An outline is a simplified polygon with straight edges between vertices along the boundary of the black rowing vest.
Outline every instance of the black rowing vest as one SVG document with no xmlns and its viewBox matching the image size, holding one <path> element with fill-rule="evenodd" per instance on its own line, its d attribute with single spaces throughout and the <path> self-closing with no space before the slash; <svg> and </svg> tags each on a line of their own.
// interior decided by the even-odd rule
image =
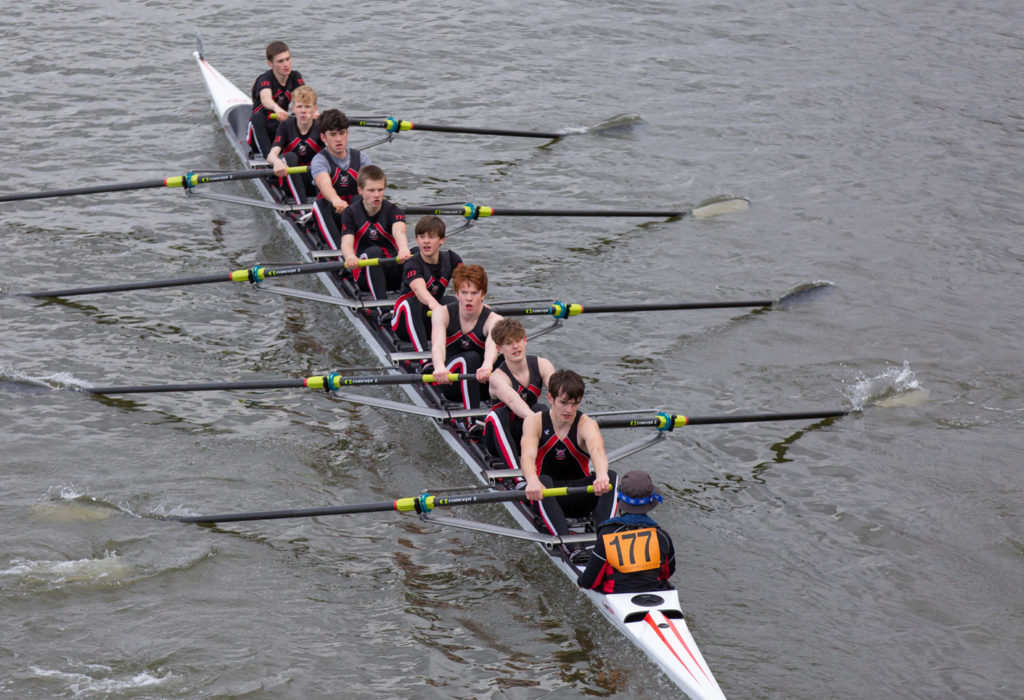
<svg viewBox="0 0 1024 700">
<path fill-rule="evenodd" d="M 549 475 L 555 482 L 575 480 L 590 476 L 590 455 L 578 445 L 578 426 L 583 413 L 578 413 L 564 440 L 558 438 L 555 432 L 550 414 L 550 409 L 545 409 L 542 413 L 542 433 L 539 443 L 536 461 L 539 474 Z"/>
<path fill-rule="evenodd" d="M 512 387 L 523 401 L 531 408 L 537 403 L 541 393 L 542 379 L 539 367 L 539 360 L 537 356 L 527 355 L 526 359 L 529 371 L 528 386 L 523 386 L 503 364 L 494 370 L 501 371 L 509 377 Z M 507 406 L 504 402 L 497 401 L 492 406 L 492 411 Z M 517 415 L 513 413 L 510 418 L 517 419 Z"/>
<path fill-rule="evenodd" d="M 484 330 L 487 319 L 492 312 L 487 306 L 483 308 L 475 326 L 467 333 L 463 333 L 459 316 L 459 306 L 458 302 L 446 305 L 449 315 L 449 320 L 446 332 L 446 352 L 448 359 L 462 353 L 475 352 L 483 358 L 487 336 Z"/>
</svg>

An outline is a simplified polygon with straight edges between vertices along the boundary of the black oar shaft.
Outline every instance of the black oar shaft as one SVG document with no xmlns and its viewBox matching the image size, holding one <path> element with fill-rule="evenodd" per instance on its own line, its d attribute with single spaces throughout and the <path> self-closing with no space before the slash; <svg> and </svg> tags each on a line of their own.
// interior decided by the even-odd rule
<svg viewBox="0 0 1024 700">
<path fill-rule="evenodd" d="M 207 175 L 192 173 L 180 176 L 174 176 L 160 180 L 152 180 L 91 186 L 29 193 L 0 195 L 0 202 L 15 201 L 87 194 L 166 187 L 181 187 L 190 188 L 200 184 L 259 178 L 275 176 L 273 170 L 268 168 Z M 289 168 L 289 173 L 308 170 L 306 165 L 296 168 Z"/>
<path fill-rule="evenodd" d="M 474 127 L 467 127 L 425 124 L 397 119 L 393 117 L 381 119 L 364 119 L 356 117 L 352 119 L 351 126 L 385 128 L 390 132 L 409 131 L 414 130 L 453 133 L 508 136 L 551 139 L 558 139 L 566 134 L 560 133 Z"/>
<path fill-rule="evenodd" d="M 524 137 L 530 137 L 550 139 L 562 138 L 564 134 L 553 132 L 542 132 L 491 128 L 463 127 L 428 124 L 414 122 L 413 130 L 452 133 Z"/>
<path fill-rule="evenodd" d="M 485 212 L 480 212 L 479 217 L 491 216 L 556 217 L 628 217 L 651 218 L 674 218 L 686 216 L 689 211 L 633 210 L 582 210 L 560 209 L 516 209 L 489 208 Z M 413 205 L 403 207 L 405 213 L 410 215 L 467 216 L 466 209 L 462 206 L 429 206 Z"/>
<path fill-rule="evenodd" d="M 324 515 L 350 514 L 376 512 L 384 512 L 394 510 L 395 502 L 384 502 L 316 508 L 309 508 L 262 512 L 249 512 L 203 516 L 180 516 L 173 519 L 187 523 L 210 523 L 278 519 L 301 517 L 310 517 Z"/>
<path fill-rule="evenodd" d="M 756 422 L 820 420 L 845 416 L 851 413 L 851 410 L 835 409 L 837 410 L 778 413 L 744 414 L 725 416 L 687 416 L 685 425 L 729 424 L 734 423 Z"/>
<path fill-rule="evenodd" d="M 270 511 L 191 516 L 177 516 L 170 519 L 186 523 L 214 524 L 213 523 L 323 516 L 328 515 L 394 511 L 427 513 L 435 508 L 466 505 L 526 500 L 525 491 L 521 490 L 480 492 L 450 496 L 435 496 L 425 493 L 415 497 L 400 498 L 393 501 L 372 503 Z M 569 496 L 592 492 L 593 486 L 578 486 L 576 487 L 561 487 L 543 490 L 545 497 Z"/>
<path fill-rule="evenodd" d="M 67 297 L 103 293 L 194 285 L 230 281 L 229 273 L 221 273 L 221 274 L 196 277 L 162 280 L 121 283 L 89 287 L 63 289 L 38 292 L 19 293 L 15 296 L 38 298 Z"/>
<path fill-rule="evenodd" d="M 798 420 L 819 420 L 844 416 L 850 414 L 850 410 L 835 409 L 837 410 L 817 411 L 741 414 L 706 416 L 660 415 L 639 417 L 635 416 L 599 416 L 595 418 L 601 428 L 656 427 L 662 429 L 671 429 L 671 427 L 666 428 L 666 418 L 672 422 L 672 427 L 699 425 L 725 424 Z"/>
<path fill-rule="evenodd" d="M 585 314 L 623 312 L 637 312 L 671 310 L 693 310 L 727 308 L 757 308 L 770 306 L 775 303 L 772 299 L 756 300 L 699 302 L 676 302 L 633 304 L 566 304 L 562 302 L 539 306 L 505 306 L 497 303 L 492 307 L 493 311 L 505 316 L 526 315 L 553 315 L 560 318 Z"/>
<path fill-rule="evenodd" d="M 67 196 L 153 188 L 166 187 L 166 180 L 159 180 L 145 181 L 130 183 L 121 183 L 83 187 L 28 193 L 0 195 L 0 202 L 19 201 Z"/>
<path fill-rule="evenodd" d="M 237 281 L 233 273 L 219 273 L 221 274 L 150 281 L 131 282 L 97 286 L 15 294 L 14 296 L 37 298 L 66 297 L 93 294 L 184 286 Z M 248 271 L 247 282 L 260 281 L 256 278 L 279 277 L 300 274 L 313 274 L 326 271 L 338 270 L 344 267 L 344 262 L 326 262 L 302 265 L 285 268 L 264 268 L 258 267 Z"/>
<path fill-rule="evenodd" d="M 693 310 L 704 309 L 761 307 L 773 305 L 774 299 L 762 300 L 699 302 L 661 303 L 637 304 L 584 304 L 580 313 L 598 313 L 669 310 Z"/>
<path fill-rule="evenodd" d="M 287 379 L 285 380 L 270 380 L 246 382 L 226 382 L 150 385 L 100 387 L 84 389 L 89 393 L 106 395 L 136 393 L 159 393 L 182 392 L 248 390 L 292 388 L 302 388 L 306 386 L 306 379 Z"/>
<path fill-rule="evenodd" d="M 336 389 L 355 386 L 416 384 L 427 383 L 434 375 L 405 374 L 360 376 L 348 377 L 328 374 L 297 379 L 263 380 L 243 382 L 226 382 L 125 386 L 100 387 L 84 389 L 89 393 L 102 395 L 136 393 L 160 393 L 210 391 L 228 391 L 297 388 L 324 389 L 330 386 Z M 449 374 L 453 381 L 475 380 L 475 374 Z"/>
</svg>

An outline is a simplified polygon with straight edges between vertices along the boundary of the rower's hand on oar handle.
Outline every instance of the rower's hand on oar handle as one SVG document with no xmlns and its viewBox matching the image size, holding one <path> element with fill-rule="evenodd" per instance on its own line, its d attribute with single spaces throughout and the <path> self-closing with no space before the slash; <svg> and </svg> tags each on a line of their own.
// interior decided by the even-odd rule
<svg viewBox="0 0 1024 700">
<path fill-rule="evenodd" d="M 276 158 L 273 164 L 273 170 L 276 176 L 280 178 L 283 178 L 288 175 L 288 167 L 287 162 L 279 158 Z"/>
<path fill-rule="evenodd" d="M 543 499 L 544 484 L 538 479 L 529 479 L 528 477 L 525 492 L 525 493 L 529 501 L 537 501 Z"/>
<path fill-rule="evenodd" d="M 479 383 L 484 383 L 488 382 L 492 372 L 492 368 L 482 367 L 477 369 L 475 374 L 476 378 Z"/>
<path fill-rule="evenodd" d="M 355 269 L 359 267 L 359 263 L 360 259 L 354 255 L 344 257 L 346 258 L 344 260 L 346 269 Z"/>
<path fill-rule="evenodd" d="M 606 474 L 605 476 L 598 476 L 593 483 L 594 491 L 595 495 L 602 495 L 611 490 L 611 486 L 609 478 Z"/>
<path fill-rule="evenodd" d="M 438 385 L 448 385 L 452 383 L 450 375 L 447 369 L 442 367 L 442 371 L 435 371 L 433 375 L 434 379 L 434 383 Z"/>
</svg>

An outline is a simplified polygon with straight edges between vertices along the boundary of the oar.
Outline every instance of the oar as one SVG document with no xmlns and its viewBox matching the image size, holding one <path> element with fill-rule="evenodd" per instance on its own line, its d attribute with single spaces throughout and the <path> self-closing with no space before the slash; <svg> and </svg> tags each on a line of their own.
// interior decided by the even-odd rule
<svg viewBox="0 0 1024 700">
<path fill-rule="evenodd" d="M 854 412 L 850 410 L 835 409 L 837 410 L 817 411 L 722 415 L 714 416 L 688 416 L 663 412 L 659 413 L 654 416 L 599 416 L 595 417 L 600 427 L 608 428 L 655 427 L 663 431 L 670 431 L 677 427 L 700 425 L 799 420 L 819 420 L 844 416 Z"/>
<path fill-rule="evenodd" d="M 728 197 L 715 199 L 690 210 L 622 210 L 614 209 L 602 210 L 544 209 L 505 209 L 468 203 L 451 207 L 411 206 L 402 207 L 406 214 L 415 215 L 460 216 L 470 220 L 493 216 L 552 217 L 627 217 L 676 219 L 689 215 L 699 218 L 705 218 L 721 214 L 742 211 L 749 208 L 749 201 L 743 198 Z"/>
<path fill-rule="evenodd" d="M 170 188 L 179 187 L 190 189 L 200 184 L 250 179 L 275 176 L 272 169 L 258 169 L 208 175 L 202 175 L 191 172 L 181 176 L 173 176 L 161 180 L 157 180 L 101 185 L 31 193 L 0 195 L 0 202 L 48 198 L 76 195 L 166 187 Z M 308 172 L 308 166 L 288 167 L 289 175 Z"/>
<path fill-rule="evenodd" d="M 303 388 L 328 391 L 337 390 L 343 387 L 373 385 L 430 384 L 435 382 L 434 374 L 409 374 L 345 377 L 339 374 L 328 374 L 296 379 L 264 380 L 245 382 L 229 382 L 127 386 L 85 388 L 84 391 L 94 394 L 159 393 L 167 392 L 257 390 L 266 389 Z M 467 380 L 475 380 L 475 374 L 449 374 L 449 379 L 453 382 Z"/>
<path fill-rule="evenodd" d="M 385 128 L 390 133 L 413 130 L 452 133 L 526 137 L 549 139 L 559 139 L 567 134 L 556 132 L 542 132 L 502 129 L 435 125 L 419 123 L 389 117 L 381 119 L 361 118 L 350 119 L 350 126 Z"/>
<path fill-rule="evenodd" d="M 132 282 L 90 287 L 12 294 L 18 296 L 38 298 L 63 297 L 103 293 L 194 285 L 224 282 L 250 282 L 255 283 L 269 278 L 300 274 L 309 274 L 344 269 L 344 262 L 329 262 L 305 264 L 284 268 L 269 268 L 259 265 L 246 269 L 212 275 L 151 281 Z M 359 268 L 396 263 L 396 258 L 369 258 L 359 260 Z"/>
<path fill-rule="evenodd" d="M 504 316 L 549 315 L 562 319 L 586 313 L 641 312 L 647 311 L 758 307 L 769 307 L 777 302 L 773 299 L 763 299 L 759 300 L 700 302 L 678 302 L 635 304 L 590 304 L 586 305 L 556 301 L 547 306 L 503 306 L 499 304 L 492 305 L 492 310 Z"/>
<path fill-rule="evenodd" d="M 451 496 L 436 496 L 425 493 L 418 496 L 397 499 L 393 501 L 312 508 L 227 514 L 219 515 L 178 516 L 170 518 L 185 523 L 211 524 L 215 523 L 289 518 L 391 511 L 406 512 L 427 513 L 436 508 L 499 502 L 520 501 L 528 499 L 522 489 L 512 491 L 490 491 Z M 593 493 L 593 486 L 578 486 L 543 489 L 543 497 L 548 498 L 589 493 Z"/>
</svg>

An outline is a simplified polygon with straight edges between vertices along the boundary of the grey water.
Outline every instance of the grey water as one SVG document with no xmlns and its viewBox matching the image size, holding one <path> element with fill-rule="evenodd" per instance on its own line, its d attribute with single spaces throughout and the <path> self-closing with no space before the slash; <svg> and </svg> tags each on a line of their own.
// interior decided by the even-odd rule
<svg viewBox="0 0 1024 700">
<path fill-rule="evenodd" d="M 191 54 L 198 29 L 210 63 L 246 91 L 265 65 L 265 43 L 282 38 L 323 106 L 429 123 L 573 132 L 559 141 L 411 132 L 373 150 L 398 203 L 471 202 L 497 207 L 687 209 L 723 193 L 750 199 L 750 210 L 696 221 L 494 217 L 448 239 L 448 246 L 490 271 L 490 300 L 546 297 L 577 303 L 774 298 L 808 281 L 829 281 L 833 292 L 773 311 L 722 310 L 579 316 L 529 347 L 588 378 L 585 410 L 659 408 L 694 415 L 864 407 L 837 421 L 691 426 L 616 466 L 649 470 L 667 498 L 654 514 L 674 535 L 681 562 L 675 578 L 692 632 L 729 698 L 1024 698 L 1024 542 L 1021 342 L 1024 166 L 1024 9 L 1019 2 L 862 3 L 794 0 L 756 3 L 608 2 L 281 4 L 226 1 L 176 4 L 98 1 L 3 6 L 0 45 L 9 65 L 1 194 L 154 179 L 200 170 L 236 170 Z M 297 391 L 89 397 L 76 386 L 299 377 L 374 361 L 337 309 L 226 284 L 42 302 L 8 295 L 22 291 L 214 273 L 297 257 L 268 212 L 161 189 L 0 204 L 0 551 L 0 693 L 13 697 L 148 698 L 221 697 L 668 698 L 680 693 L 532 547 L 387 514 L 251 523 L 208 529 L 168 523 L 152 516 L 379 501 L 472 481 L 468 470 L 423 420 Z M 634 431 L 606 431 L 611 447 L 639 437 Z M 251 186 L 236 182 L 213 189 L 252 197 Z M 353 129 L 352 143 L 367 143 L 381 131 Z M 500 510 L 480 509 L 472 517 L 505 523 Z"/>
</svg>

